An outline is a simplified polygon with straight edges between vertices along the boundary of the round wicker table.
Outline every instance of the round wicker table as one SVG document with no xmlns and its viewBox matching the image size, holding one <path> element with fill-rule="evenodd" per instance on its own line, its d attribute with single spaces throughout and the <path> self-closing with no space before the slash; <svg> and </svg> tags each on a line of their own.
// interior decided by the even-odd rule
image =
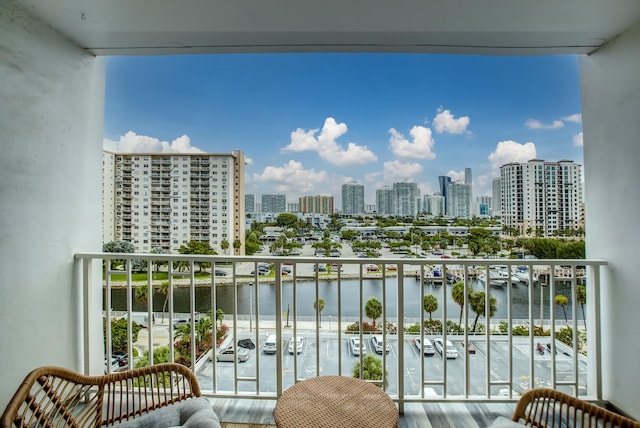
<svg viewBox="0 0 640 428">
<path fill-rule="evenodd" d="M 371 383 L 356 378 L 343 376 L 321 376 L 308 379 L 300 382 L 287 389 L 278 400 L 275 407 L 274 414 L 276 425 L 281 428 L 292 427 L 321 427 L 326 428 L 337 427 L 341 428 L 346 427 L 397 427 L 399 419 L 398 410 L 389 396 L 379 387 Z"/>
</svg>

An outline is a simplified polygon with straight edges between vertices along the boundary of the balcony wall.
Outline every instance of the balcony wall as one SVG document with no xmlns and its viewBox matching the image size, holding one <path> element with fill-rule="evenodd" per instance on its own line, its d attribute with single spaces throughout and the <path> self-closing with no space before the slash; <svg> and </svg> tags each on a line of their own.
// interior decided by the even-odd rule
<svg viewBox="0 0 640 428">
<path fill-rule="evenodd" d="M 638 393 L 640 344 L 635 316 L 640 300 L 640 288 L 638 284 L 637 246 L 640 241 L 640 229 L 637 225 L 640 202 L 638 195 L 640 148 L 640 73 L 640 23 L 633 29 L 589 56 L 580 58 L 584 139 L 585 202 L 588 258 L 606 257 L 610 262 L 610 267 L 603 277 L 602 303 L 603 349 L 612 350 L 603 354 L 603 395 L 636 418 L 640 418 L 640 397 Z"/>
<path fill-rule="evenodd" d="M 81 360 L 81 346 L 78 292 L 73 271 L 73 254 L 82 249 L 95 251 L 101 249 L 101 159 L 104 92 L 104 64 L 9 2 L 1 1 L 0 9 L 0 139 L 2 150 L 0 157 L 0 284 L 0 346 L 2 350 L 0 409 L 4 407 L 25 375 L 36 366 L 51 364 L 77 369 Z"/>
</svg>

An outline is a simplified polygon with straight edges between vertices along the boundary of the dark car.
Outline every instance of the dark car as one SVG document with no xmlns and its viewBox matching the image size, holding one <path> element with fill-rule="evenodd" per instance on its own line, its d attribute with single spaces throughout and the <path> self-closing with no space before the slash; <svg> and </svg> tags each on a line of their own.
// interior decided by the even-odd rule
<svg viewBox="0 0 640 428">
<path fill-rule="evenodd" d="M 219 269 L 216 269 L 214 272 L 215 276 L 226 276 L 227 274 L 227 272 L 223 270 Z"/>
<path fill-rule="evenodd" d="M 113 353 L 112 355 L 112 359 L 114 359 L 118 362 L 118 366 L 121 367 L 126 366 L 128 363 L 128 355 L 123 353 Z"/>
</svg>

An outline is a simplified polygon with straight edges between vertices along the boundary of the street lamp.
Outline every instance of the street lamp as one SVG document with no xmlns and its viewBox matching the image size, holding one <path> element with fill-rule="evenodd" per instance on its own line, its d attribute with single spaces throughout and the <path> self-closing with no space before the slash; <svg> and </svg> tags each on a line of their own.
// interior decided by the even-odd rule
<svg viewBox="0 0 640 428">
<path fill-rule="evenodd" d="M 252 331 L 252 321 L 253 307 L 253 303 L 252 288 L 251 288 L 253 284 L 251 283 L 249 283 L 250 311 L 249 325 L 250 329 L 250 334 Z"/>
</svg>

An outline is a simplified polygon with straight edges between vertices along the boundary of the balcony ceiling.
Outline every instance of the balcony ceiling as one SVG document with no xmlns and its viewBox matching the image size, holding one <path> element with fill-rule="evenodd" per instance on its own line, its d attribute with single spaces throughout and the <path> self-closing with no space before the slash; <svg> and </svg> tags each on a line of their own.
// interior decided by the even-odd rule
<svg viewBox="0 0 640 428">
<path fill-rule="evenodd" d="M 145 55 L 191 53 L 260 52 L 413 52 L 506 55 L 583 54 L 590 52 L 624 32 L 634 23 L 640 20 L 640 0 L 398 0 L 179 0 L 13 0 L 84 48 L 97 55 Z"/>
</svg>

